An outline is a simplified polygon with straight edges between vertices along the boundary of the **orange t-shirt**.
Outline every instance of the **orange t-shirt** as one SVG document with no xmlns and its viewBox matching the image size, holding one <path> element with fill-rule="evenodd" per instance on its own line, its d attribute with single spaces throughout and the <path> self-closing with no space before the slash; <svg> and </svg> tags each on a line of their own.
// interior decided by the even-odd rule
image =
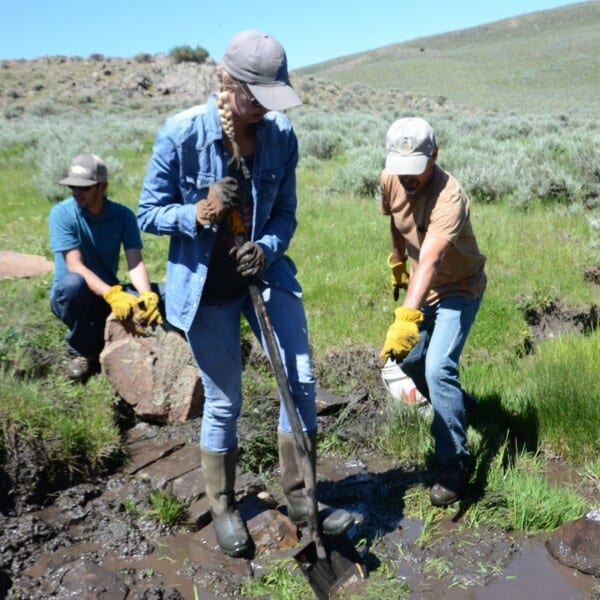
<svg viewBox="0 0 600 600">
<path fill-rule="evenodd" d="M 456 179 L 436 165 L 430 185 L 420 195 L 413 197 L 407 196 L 398 176 L 390 174 L 384 169 L 381 174 L 380 183 L 380 208 L 382 213 L 390 216 L 396 229 L 405 240 L 407 252 L 412 270 L 418 265 L 421 246 L 426 235 L 430 234 L 447 240 L 451 244 L 437 271 L 425 303 L 430 305 L 447 296 L 480 297 L 484 292 L 487 281 L 484 268 L 486 257 L 479 250 L 470 220 L 470 205 L 468 197 Z"/>
</svg>

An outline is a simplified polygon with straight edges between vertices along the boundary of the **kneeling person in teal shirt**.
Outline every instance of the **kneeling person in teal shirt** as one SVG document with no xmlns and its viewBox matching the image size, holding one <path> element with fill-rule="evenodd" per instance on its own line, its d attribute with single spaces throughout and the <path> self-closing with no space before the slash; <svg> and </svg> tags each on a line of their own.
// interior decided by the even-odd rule
<svg viewBox="0 0 600 600">
<path fill-rule="evenodd" d="M 126 319 L 132 316 L 147 324 L 162 323 L 158 286 L 151 285 L 146 267 L 142 257 L 142 242 L 135 215 L 131 209 L 108 199 L 105 194 L 108 184 L 107 166 L 97 155 L 81 154 L 73 159 L 68 176 L 59 182 L 70 187 L 72 196 L 61 201 L 51 209 L 49 217 L 50 240 L 55 262 L 54 279 L 50 294 L 50 305 L 54 314 L 68 326 L 67 349 L 71 359 L 67 366 L 67 374 L 73 379 L 82 380 L 98 368 L 98 358 L 104 344 L 104 330 L 106 319 L 112 311 L 118 319 Z M 117 276 L 121 244 L 124 249 L 132 287 L 126 292 L 119 283 Z"/>
</svg>

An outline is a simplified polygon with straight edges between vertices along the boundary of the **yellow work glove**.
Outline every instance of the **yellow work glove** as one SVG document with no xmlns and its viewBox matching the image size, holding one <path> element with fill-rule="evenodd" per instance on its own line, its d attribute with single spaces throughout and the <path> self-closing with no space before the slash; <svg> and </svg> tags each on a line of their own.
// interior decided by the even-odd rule
<svg viewBox="0 0 600 600">
<path fill-rule="evenodd" d="M 391 253 L 388 258 L 387 263 L 391 270 L 391 285 L 392 285 L 394 301 L 397 301 L 399 297 L 399 293 L 400 289 L 407 289 L 409 282 L 409 274 L 407 268 L 407 259 L 394 263 L 393 260 L 393 253 Z"/>
<path fill-rule="evenodd" d="M 419 333 L 418 324 L 423 320 L 423 316 L 422 312 L 416 309 L 405 307 L 399 307 L 394 310 L 395 315 L 395 319 L 391 326 L 389 327 L 383 347 L 380 353 L 380 357 L 383 363 L 389 358 L 398 362 L 403 360 L 419 340 Z"/>
<path fill-rule="evenodd" d="M 163 324 L 163 319 L 158 307 L 159 301 L 159 296 L 154 292 L 148 291 L 146 292 L 141 292 L 139 296 L 137 305 L 134 309 L 134 317 L 144 324 Z"/>
<path fill-rule="evenodd" d="M 239 208 L 241 200 L 239 185 L 237 181 L 234 177 L 228 176 L 217 181 L 209 186 L 207 198 L 199 201 L 195 204 L 196 218 L 198 224 L 202 226 L 215 224 L 223 219 L 225 212 L 234 208 Z"/>
<path fill-rule="evenodd" d="M 138 302 L 138 298 L 132 294 L 124 292 L 121 285 L 114 285 L 102 296 L 110 306 L 113 313 L 119 320 L 123 320 L 127 319 L 135 308 Z"/>
</svg>

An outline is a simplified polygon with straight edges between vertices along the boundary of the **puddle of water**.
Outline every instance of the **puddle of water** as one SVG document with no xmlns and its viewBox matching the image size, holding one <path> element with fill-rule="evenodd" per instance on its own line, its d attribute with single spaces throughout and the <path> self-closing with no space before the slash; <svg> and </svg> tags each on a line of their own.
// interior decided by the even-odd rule
<svg viewBox="0 0 600 600">
<path fill-rule="evenodd" d="M 43 555 L 38 561 L 28 568 L 24 570 L 24 574 L 33 578 L 40 578 L 46 573 L 48 569 L 59 567 L 68 562 L 76 560 L 87 553 L 93 553 L 99 549 L 99 544 L 91 543 L 79 544 L 57 550 L 55 553 Z"/>
<path fill-rule="evenodd" d="M 543 539 L 535 537 L 523 542 L 517 555 L 505 566 L 500 574 L 486 585 L 466 588 L 449 588 L 445 585 L 428 584 L 426 590 L 421 589 L 422 580 L 412 564 L 400 562 L 398 576 L 406 581 L 413 591 L 421 590 L 415 598 L 454 600 L 528 600 L 540 598 L 547 600 L 589 600 L 599 582 L 592 577 L 561 565 L 550 556 L 543 543 Z M 176 588 L 184 598 L 210 600 L 217 597 L 202 585 L 203 575 L 216 572 L 229 573 L 238 581 L 251 574 L 250 567 L 246 561 L 229 558 L 218 551 L 211 527 L 207 527 L 199 532 L 175 534 L 162 539 L 153 554 L 130 559 L 108 554 L 100 565 L 109 571 L 125 573 L 129 571 L 134 572 L 133 581 L 128 581 L 131 595 L 143 591 L 150 585 L 163 585 Z M 70 560 L 75 560 L 98 548 L 93 544 L 76 544 L 46 556 L 28 570 L 26 574 L 32 577 L 42 576 L 48 567 L 58 566 Z M 415 541 L 421 532 L 422 522 L 418 519 L 404 517 L 400 520 L 396 532 L 392 534 L 400 542 L 409 543 Z M 268 565 L 269 557 L 265 557 L 253 567 L 259 569 Z"/>
<path fill-rule="evenodd" d="M 114 573 L 134 572 L 133 581 L 127 581 L 131 595 L 145 590 L 148 586 L 161 584 L 177 589 L 184 598 L 210 600 L 218 597 L 203 588 L 202 581 L 203 573 L 218 572 L 232 574 L 233 578 L 242 579 L 251 573 L 248 562 L 227 557 L 217 549 L 211 529 L 207 527 L 206 532 L 180 533 L 162 538 L 153 554 L 141 557 L 125 558 L 110 553 L 99 563 L 103 568 Z M 98 544 L 79 543 L 47 554 L 25 571 L 25 575 L 35 578 L 43 576 L 49 568 L 55 568 L 79 559 L 98 550 Z"/>
<path fill-rule="evenodd" d="M 477 585 L 470 587 L 447 588 L 447 582 L 425 586 L 416 566 L 399 560 L 397 576 L 405 580 L 420 600 L 424 598 L 451 600 L 530 600 L 540 598 L 547 600 L 589 600 L 600 588 L 600 580 L 560 564 L 550 556 L 544 544 L 546 535 L 539 535 L 523 541 L 517 554 L 485 585 Z M 421 520 L 404 516 L 399 511 L 403 490 L 394 488 L 395 477 L 389 487 L 387 478 L 377 479 L 378 473 L 385 472 L 386 463 L 374 467 L 370 461 L 366 472 L 360 470 L 360 465 L 345 465 L 340 476 L 340 466 L 322 465 L 321 472 L 325 471 L 345 489 L 346 497 L 354 499 L 346 508 L 369 519 L 369 514 L 376 514 L 376 519 L 370 519 L 369 525 L 381 530 L 393 541 L 400 544 L 412 544 L 420 537 L 423 525 Z M 559 465 L 553 465 L 552 475 L 564 482 L 568 475 Z M 360 487 L 363 495 L 358 499 L 351 491 Z M 445 524 L 451 529 L 455 525 L 449 522 Z"/>
<path fill-rule="evenodd" d="M 201 543 L 196 534 L 189 534 L 178 534 L 162 540 L 160 546 L 150 555 L 136 559 L 125 560 L 115 556 L 107 556 L 101 565 L 107 569 L 113 571 L 131 568 L 143 576 L 138 585 L 130 585 L 130 594 L 143 591 L 148 585 L 162 583 L 167 586 L 177 589 L 184 598 L 196 598 L 195 594 L 203 593 L 202 598 L 216 598 L 211 595 L 199 585 L 194 584 L 195 577 L 185 569 L 190 559 L 206 567 L 230 569 L 231 565 L 227 564 L 227 558 L 219 552 L 212 551 Z"/>
<path fill-rule="evenodd" d="M 523 544 L 517 556 L 507 564 L 500 576 L 488 584 L 485 588 L 479 589 L 470 597 L 474 600 L 504 600 L 509 597 L 513 600 L 531 600 L 537 598 L 548 600 L 586 600 L 592 598 L 592 591 L 598 583 L 594 578 L 562 565 L 553 559 L 547 551 L 541 539 L 532 538 Z"/>
</svg>

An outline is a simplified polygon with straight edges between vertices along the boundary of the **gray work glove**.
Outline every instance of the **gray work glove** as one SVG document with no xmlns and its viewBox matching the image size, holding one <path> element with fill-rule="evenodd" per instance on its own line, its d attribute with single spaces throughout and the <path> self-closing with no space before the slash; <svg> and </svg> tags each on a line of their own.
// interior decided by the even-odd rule
<svg viewBox="0 0 600 600">
<path fill-rule="evenodd" d="M 253 277 L 261 273 L 265 267 L 265 258 L 263 249 L 259 245 L 254 242 L 246 241 L 242 246 L 232 251 L 232 255 L 236 262 L 237 268 L 237 272 L 244 277 Z"/>
</svg>

